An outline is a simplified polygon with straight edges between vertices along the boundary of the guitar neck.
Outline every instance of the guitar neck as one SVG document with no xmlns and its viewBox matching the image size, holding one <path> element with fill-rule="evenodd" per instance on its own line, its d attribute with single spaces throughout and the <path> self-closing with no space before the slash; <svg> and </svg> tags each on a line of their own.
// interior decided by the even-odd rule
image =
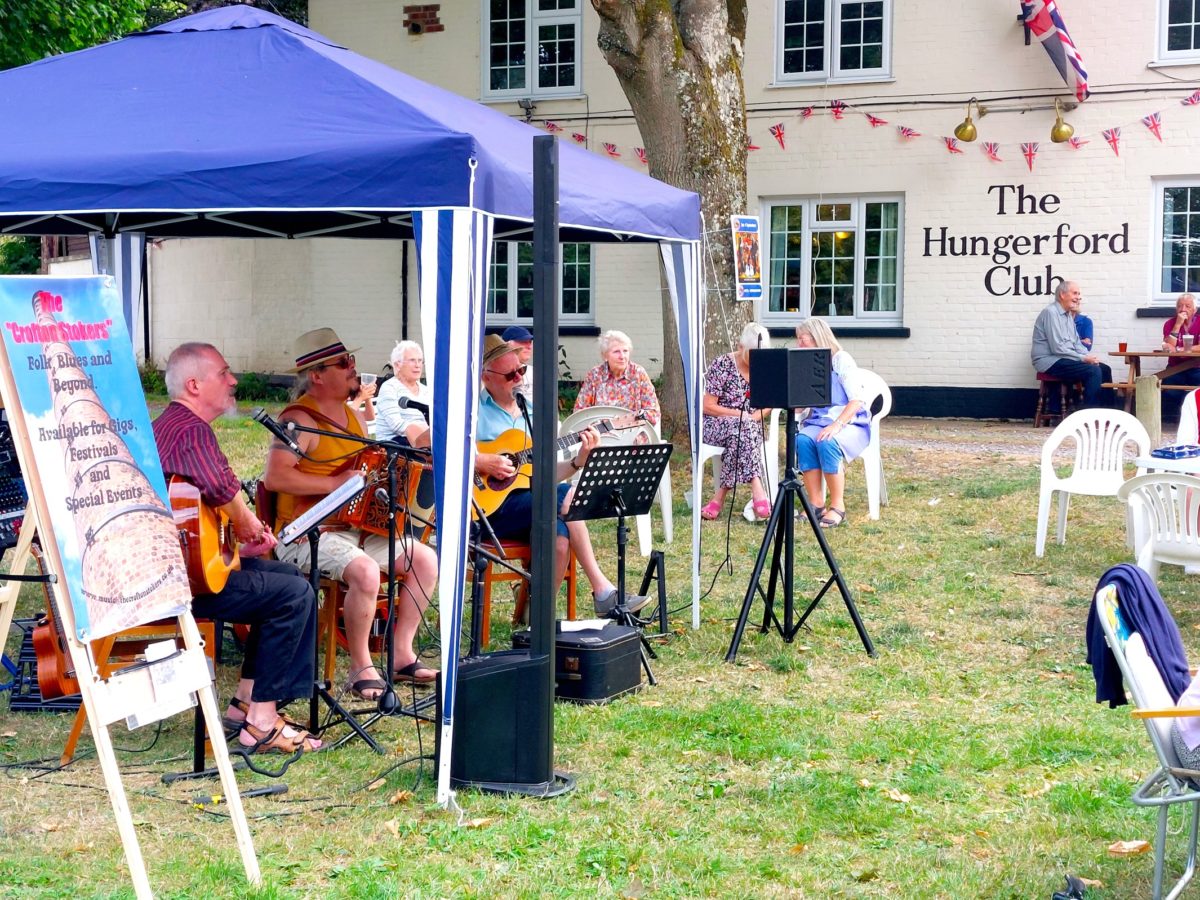
<svg viewBox="0 0 1200 900">
<path fill-rule="evenodd" d="M 558 437 L 555 442 L 558 451 L 565 450 L 581 442 L 583 434 L 582 430 Z M 518 468 L 532 462 L 533 447 L 528 447 L 514 455 L 514 462 Z M 603 434 L 614 429 L 608 422 L 599 422 L 594 427 Z"/>
</svg>

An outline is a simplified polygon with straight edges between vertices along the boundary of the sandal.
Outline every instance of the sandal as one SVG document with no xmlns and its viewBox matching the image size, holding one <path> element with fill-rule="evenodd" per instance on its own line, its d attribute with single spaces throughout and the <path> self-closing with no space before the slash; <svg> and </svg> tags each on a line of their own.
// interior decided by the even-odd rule
<svg viewBox="0 0 1200 900">
<path fill-rule="evenodd" d="M 319 751 L 323 745 L 318 746 L 313 743 L 314 739 L 306 731 L 302 731 L 293 736 L 287 736 L 284 732 L 286 726 L 282 718 L 277 718 L 273 727 L 265 732 L 249 722 L 245 722 L 241 727 L 237 743 L 240 750 L 248 754 L 282 753 L 292 755 Z M 241 740 L 240 733 L 244 733 L 254 741 L 250 745 Z"/>
<path fill-rule="evenodd" d="M 753 502 L 754 513 L 759 520 L 764 520 L 769 518 L 772 510 L 771 501 L 765 500 L 757 500 Z"/>
<path fill-rule="evenodd" d="M 438 675 L 437 671 L 424 666 L 418 659 L 411 663 L 396 670 L 393 674 L 393 681 L 397 682 L 417 684 L 428 684 L 434 682 Z M 419 675 L 420 672 L 428 673 L 425 675 Z"/>
<path fill-rule="evenodd" d="M 245 723 L 249 708 L 249 703 L 234 696 L 229 700 L 229 706 L 242 713 L 242 719 L 235 719 L 227 715 L 222 717 L 222 724 L 226 731 L 238 731 Z M 300 722 L 283 712 L 279 712 L 278 716 L 287 725 L 298 731 L 306 731 L 307 723 Z"/>
<path fill-rule="evenodd" d="M 369 679 L 361 679 L 348 684 L 347 687 L 351 694 L 357 698 L 369 702 L 375 702 L 386 691 L 388 687 L 382 680 L 375 678 Z M 365 692 L 374 691 L 375 693 L 369 696 Z"/>
<path fill-rule="evenodd" d="M 723 503 L 714 499 L 702 507 L 700 511 L 701 518 L 707 520 L 716 520 L 720 516 Z"/>
<path fill-rule="evenodd" d="M 825 529 L 838 527 L 844 524 L 846 519 L 845 515 L 845 511 L 830 507 L 824 511 L 819 521 L 820 526 Z"/>
</svg>

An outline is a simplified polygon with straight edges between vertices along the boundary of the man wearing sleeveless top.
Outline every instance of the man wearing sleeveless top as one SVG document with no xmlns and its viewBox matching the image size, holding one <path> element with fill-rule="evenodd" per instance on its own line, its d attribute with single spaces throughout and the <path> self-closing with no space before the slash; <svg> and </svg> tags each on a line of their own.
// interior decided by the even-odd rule
<svg viewBox="0 0 1200 900">
<path fill-rule="evenodd" d="M 323 573 L 346 584 L 343 616 L 350 655 L 349 689 L 361 699 L 376 700 L 387 687 L 370 656 L 369 639 L 382 577 L 388 568 L 386 536 L 345 529 L 322 532 L 318 547 L 318 563 Z M 280 421 L 355 436 L 364 436 L 367 429 L 359 413 L 346 403 L 361 389 L 354 356 L 330 328 L 319 328 L 300 336 L 295 345 L 296 400 L 281 413 Z M 276 440 L 269 451 L 264 477 L 265 487 L 278 493 L 277 531 L 356 474 L 348 464 L 364 445 L 348 439 L 297 431 L 295 438 L 304 456 L 299 457 Z M 393 681 L 428 683 L 435 680 L 437 672 L 420 662 L 414 648 L 415 637 L 437 579 L 437 556 L 431 548 L 405 536 L 397 537 L 395 570 L 397 582 Z M 307 570 L 311 553 L 306 540 L 299 540 L 277 551 L 279 556 Z"/>
</svg>

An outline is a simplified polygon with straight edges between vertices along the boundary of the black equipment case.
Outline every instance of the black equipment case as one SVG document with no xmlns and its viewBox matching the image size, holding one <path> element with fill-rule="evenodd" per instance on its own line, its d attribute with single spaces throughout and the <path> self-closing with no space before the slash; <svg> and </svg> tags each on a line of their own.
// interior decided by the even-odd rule
<svg viewBox="0 0 1200 900">
<path fill-rule="evenodd" d="M 605 703 L 617 697 L 640 689 L 642 682 L 639 636 L 635 628 L 610 623 L 605 628 L 556 633 L 555 670 L 556 698 L 586 704 Z M 530 640 L 529 631 L 522 630 L 512 633 L 513 648 L 528 648 Z"/>
</svg>

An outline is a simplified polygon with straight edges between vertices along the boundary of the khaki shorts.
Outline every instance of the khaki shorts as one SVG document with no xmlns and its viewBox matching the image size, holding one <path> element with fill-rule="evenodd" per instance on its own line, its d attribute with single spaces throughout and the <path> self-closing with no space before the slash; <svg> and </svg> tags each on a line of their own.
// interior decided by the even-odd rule
<svg viewBox="0 0 1200 900">
<path fill-rule="evenodd" d="M 322 575 L 340 581 L 347 566 L 360 557 L 369 556 L 377 563 L 382 571 L 387 571 L 387 536 L 368 533 L 363 540 L 363 546 L 359 548 L 360 531 L 336 531 L 322 533 L 318 543 L 318 564 Z M 286 546 L 279 546 L 276 551 L 277 558 L 294 564 L 307 574 L 311 557 L 309 542 L 306 537 Z M 397 572 L 406 571 L 406 540 L 396 540 Z"/>
</svg>

